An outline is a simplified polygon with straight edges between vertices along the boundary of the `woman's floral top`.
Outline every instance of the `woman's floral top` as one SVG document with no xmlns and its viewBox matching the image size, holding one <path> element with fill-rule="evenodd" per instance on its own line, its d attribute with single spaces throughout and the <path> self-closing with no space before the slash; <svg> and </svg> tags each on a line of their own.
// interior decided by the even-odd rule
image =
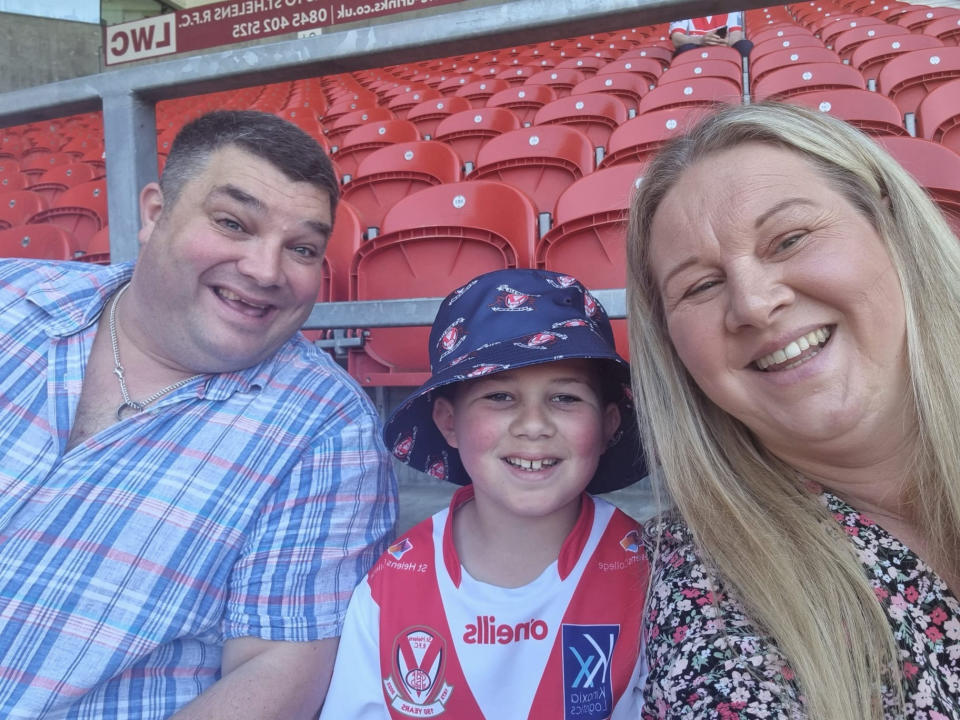
<svg viewBox="0 0 960 720">
<path fill-rule="evenodd" d="M 673 518 L 663 526 L 659 559 L 655 567 L 646 626 L 646 659 L 649 671 L 643 691 L 643 718 L 806 718 L 803 701 L 788 663 L 770 639 L 760 635 L 736 601 L 711 579 L 693 547 L 691 534 L 681 520 Z M 904 544 L 830 493 L 822 493 L 822 500 L 847 532 L 888 617 L 901 653 L 907 717 L 917 720 L 960 720 L 960 604 L 945 583 Z M 894 718 L 893 693 L 884 696 Z M 648 534 L 644 541 L 652 550 L 656 539 Z M 649 523 L 651 534 L 657 525 Z M 720 620 L 713 599 L 719 606 Z"/>
</svg>

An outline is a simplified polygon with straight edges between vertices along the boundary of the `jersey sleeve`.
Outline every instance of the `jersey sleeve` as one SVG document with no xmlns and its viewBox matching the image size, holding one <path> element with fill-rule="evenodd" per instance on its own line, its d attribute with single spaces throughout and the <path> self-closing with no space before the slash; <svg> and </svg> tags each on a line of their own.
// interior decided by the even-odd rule
<svg viewBox="0 0 960 720">
<path fill-rule="evenodd" d="M 365 579 L 356 589 L 350 602 L 339 645 L 332 679 L 319 720 L 390 720 L 390 715 L 386 706 L 380 674 L 379 625 L 379 609 L 372 598 L 369 584 Z"/>
<path fill-rule="evenodd" d="M 728 30 L 732 32 L 735 31 L 743 31 L 744 29 L 743 22 L 744 24 L 744 14 L 741 10 L 736 12 L 733 12 L 728 15 Z"/>
<path fill-rule="evenodd" d="M 343 384 L 344 402 L 339 402 L 328 423 L 266 503 L 246 541 L 241 558 L 233 567 L 223 628 L 225 638 L 251 636 L 269 640 L 308 641 L 339 635 L 352 591 L 382 551 L 395 525 L 397 489 L 391 461 L 382 443 L 377 415 L 361 390 Z"/>
</svg>

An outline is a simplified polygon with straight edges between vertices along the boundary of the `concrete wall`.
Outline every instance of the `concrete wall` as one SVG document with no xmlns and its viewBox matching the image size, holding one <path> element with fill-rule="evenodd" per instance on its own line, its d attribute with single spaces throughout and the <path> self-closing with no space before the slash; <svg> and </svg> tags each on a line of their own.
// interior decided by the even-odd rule
<svg viewBox="0 0 960 720">
<path fill-rule="evenodd" d="M 99 56 L 102 31 L 100 25 L 6 13 L 0 13 L 0 93 L 97 73 L 100 69 Z"/>
</svg>

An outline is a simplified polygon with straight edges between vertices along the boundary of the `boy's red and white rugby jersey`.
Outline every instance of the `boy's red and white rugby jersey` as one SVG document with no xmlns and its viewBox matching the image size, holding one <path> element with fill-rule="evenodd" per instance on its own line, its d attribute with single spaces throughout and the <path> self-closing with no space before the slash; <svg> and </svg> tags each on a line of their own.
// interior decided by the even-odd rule
<svg viewBox="0 0 960 720">
<path fill-rule="evenodd" d="M 389 548 L 356 590 L 351 601 L 322 720 L 392 719 L 445 717 L 454 720 L 495 719 L 606 720 L 629 683 L 639 653 L 639 633 L 648 568 L 635 521 L 605 501 L 584 495 L 578 522 L 561 549 L 560 558 L 531 583 L 519 588 L 503 588 L 477 581 L 462 570 L 453 543 L 451 517 L 457 506 L 472 499 L 473 488 L 467 485 L 455 494 L 451 506 L 414 527 Z"/>
</svg>

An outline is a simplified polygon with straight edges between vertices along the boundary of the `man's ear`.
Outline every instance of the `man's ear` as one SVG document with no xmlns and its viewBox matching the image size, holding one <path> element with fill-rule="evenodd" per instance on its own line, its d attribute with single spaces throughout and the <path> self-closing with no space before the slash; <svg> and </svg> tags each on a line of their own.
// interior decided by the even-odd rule
<svg viewBox="0 0 960 720">
<path fill-rule="evenodd" d="M 158 183 L 153 182 L 146 185 L 141 191 L 139 198 L 139 205 L 141 225 L 138 237 L 141 246 L 148 242 L 162 214 L 164 207 L 163 194 Z"/>
<path fill-rule="evenodd" d="M 439 396 L 433 401 L 432 416 L 433 420 L 438 429 L 448 444 L 453 448 L 457 448 L 456 435 L 454 427 L 455 411 L 454 405 L 448 397 Z"/>
</svg>

